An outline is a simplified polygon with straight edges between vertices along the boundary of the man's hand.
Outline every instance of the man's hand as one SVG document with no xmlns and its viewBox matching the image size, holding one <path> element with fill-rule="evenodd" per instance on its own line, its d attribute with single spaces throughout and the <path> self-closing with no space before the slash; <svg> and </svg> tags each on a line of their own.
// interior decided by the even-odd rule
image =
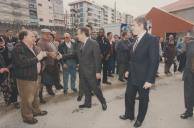
<svg viewBox="0 0 194 128">
<path fill-rule="evenodd" d="M 47 56 L 52 58 L 55 59 L 57 58 L 58 53 L 56 52 L 47 52 Z"/>
<path fill-rule="evenodd" d="M 62 59 L 62 55 L 59 53 L 58 52 L 57 59 L 58 60 Z"/>
<path fill-rule="evenodd" d="M 97 80 L 101 79 L 101 73 L 96 73 L 96 78 Z"/>
<path fill-rule="evenodd" d="M 47 56 L 47 53 L 44 51 L 40 51 L 40 52 L 37 56 L 38 60 L 40 61 L 45 57 Z"/>
<path fill-rule="evenodd" d="M 129 71 L 125 72 L 125 78 L 128 78 L 129 72 L 127 72 Z"/>
<path fill-rule="evenodd" d="M 143 87 L 144 89 L 148 89 L 152 87 L 152 84 L 148 82 L 145 82 L 144 86 Z"/>
<path fill-rule="evenodd" d="M 9 72 L 9 69 L 7 68 L 0 68 L 0 72 L 1 74 L 7 72 Z"/>
</svg>

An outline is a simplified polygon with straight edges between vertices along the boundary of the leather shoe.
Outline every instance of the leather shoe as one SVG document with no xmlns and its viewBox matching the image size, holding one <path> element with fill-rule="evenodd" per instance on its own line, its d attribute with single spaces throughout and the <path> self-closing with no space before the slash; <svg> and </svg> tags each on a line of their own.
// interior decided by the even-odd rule
<svg viewBox="0 0 194 128">
<path fill-rule="evenodd" d="M 134 125 L 135 128 L 141 127 L 142 126 L 142 122 L 141 122 L 137 120 Z"/>
<path fill-rule="evenodd" d="M 193 114 L 192 113 L 188 113 L 184 112 L 186 113 L 181 114 L 180 118 L 181 116 L 181 119 L 186 119 L 190 117 L 193 117 Z"/>
<path fill-rule="evenodd" d="M 111 85 L 112 83 L 107 81 L 105 82 L 102 83 L 104 84 Z"/>
<path fill-rule="evenodd" d="M 131 118 L 125 115 L 120 115 L 119 118 L 123 120 L 127 120 L 128 119 L 132 121 L 135 119 L 133 118 Z"/>
<path fill-rule="evenodd" d="M 48 112 L 46 111 L 42 111 L 40 112 L 32 115 L 35 117 L 40 116 L 44 116 L 48 114 Z"/>
<path fill-rule="evenodd" d="M 102 110 L 105 111 L 107 110 L 107 106 L 105 102 L 103 105 L 102 103 Z"/>
<path fill-rule="evenodd" d="M 81 101 L 83 96 L 81 95 L 80 94 L 77 98 L 77 101 L 80 102 Z"/>
<path fill-rule="evenodd" d="M 91 105 L 87 105 L 83 104 L 84 105 L 79 105 L 79 108 L 91 108 Z"/>
<path fill-rule="evenodd" d="M 24 120 L 23 122 L 28 124 L 33 125 L 38 123 L 38 120 L 34 118 L 30 119 L 32 120 Z"/>
</svg>

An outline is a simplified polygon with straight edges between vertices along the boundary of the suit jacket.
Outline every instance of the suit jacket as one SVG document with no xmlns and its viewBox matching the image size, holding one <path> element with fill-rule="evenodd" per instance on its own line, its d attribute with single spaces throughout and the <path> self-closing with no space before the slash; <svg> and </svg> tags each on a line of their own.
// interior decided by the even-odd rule
<svg viewBox="0 0 194 128">
<path fill-rule="evenodd" d="M 86 77 L 96 77 L 96 73 L 100 73 L 101 71 L 101 64 L 100 49 L 98 43 L 94 40 L 90 39 L 89 38 L 83 48 L 81 46 L 79 49 L 78 53 L 79 67 L 79 71 L 80 75 L 82 75 Z"/>
<path fill-rule="evenodd" d="M 101 36 L 97 37 L 97 41 L 99 45 L 101 54 L 101 57 L 103 61 L 106 60 L 108 60 L 108 56 L 110 56 L 111 52 L 111 46 L 107 38 L 105 37 L 99 37 Z"/>
<path fill-rule="evenodd" d="M 118 42 L 117 51 L 116 49 L 117 53 L 117 63 L 119 64 L 123 64 L 128 66 L 130 57 L 130 51 L 132 47 L 132 46 L 128 40 L 121 40 Z"/>
<path fill-rule="evenodd" d="M 144 82 L 154 83 L 155 81 L 155 77 L 158 69 L 159 63 L 159 58 L 160 60 L 159 53 L 159 40 L 151 35 L 147 33 L 142 37 L 142 38 L 136 48 L 135 51 L 131 50 L 130 60 L 129 67 L 129 80 L 128 82 L 133 85 L 140 86 L 142 86 L 146 83 Z"/>
<path fill-rule="evenodd" d="M 192 41 L 187 45 L 186 56 L 187 60 L 186 58 L 186 63 L 184 71 L 183 79 L 188 78 L 193 78 L 194 77 L 194 72 L 192 72 L 193 67 L 194 65 L 194 61 L 193 63 L 194 59 L 194 40 Z M 192 76 L 193 76 L 193 77 L 189 77 Z"/>
<path fill-rule="evenodd" d="M 35 55 L 23 42 L 21 42 L 17 44 L 14 49 L 12 53 L 13 63 L 13 67 L 15 76 L 17 79 L 33 81 L 36 81 L 38 77 L 37 66 L 38 60 L 35 54 L 37 53 L 39 53 L 35 51 L 35 49 L 34 48 Z"/>
</svg>

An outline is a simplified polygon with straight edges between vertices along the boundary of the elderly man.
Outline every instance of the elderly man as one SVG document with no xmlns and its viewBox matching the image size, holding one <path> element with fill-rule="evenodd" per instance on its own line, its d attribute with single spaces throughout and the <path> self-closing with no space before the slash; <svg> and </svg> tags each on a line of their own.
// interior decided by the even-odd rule
<svg viewBox="0 0 194 128">
<path fill-rule="evenodd" d="M 59 45 L 59 51 L 62 55 L 63 56 L 62 60 L 63 72 L 64 91 L 65 96 L 66 95 L 68 90 L 68 81 L 70 75 L 71 81 L 71 88 L 73 92 L 77 92 L 76 85 L 75 86 L 76 78 L 76 73 L 77 57 L 77 45 L 76 43 L 71 41 L 71 37 L 69 33 L 65 33 L 64 36 L 64 41 L 63 43 Z"/>
<path fill-rule="evenodd" d="M 55 78 L 56 74 L 55 72 L 57 68 L 57 62 L 58 48 L 52 43 L 51 38 L 51 31 L 48 29 L 42 29 L 41 32 L 42 36 L 40 40 L 39 40 L 37 44 L 43 51 L 47 51 L 49 53 L 48 57 L 45 58 L 43 62 L 43 67 L 41 75 L 42 78 L 41 79 L 42 85 L 43 83 L 46 87 L 47 91 L 49 95 L 54 96 L 55 94 L 52 89 L 52 85 L 55 85 L 57 90 L 62 88 L 57 84 L 56 86 L 56 82 Z M 40 92 L 40 97 L 42 97 L 42 88 Z"/>
<path fill-rule="evenodd" d="M 21 42 L 16 45 L 12 55 L 13 59 L 13 66 L 15 75 L 17 80 L 17 84 L 19 92 L 21 99 L 21 111 L 23 119 L 24 122 L 30 124 L 35 124 L 39 121 L 33 117 L 38 116 L 42 116 L 47 114 L 47 111 L 41 111 L 39 107 L 38 93 L 40 87 L 38 83 L 38 74 L 40 73 L 41 67 L 40 61 L 45 57 L 48 55 L 45 51 L 40 51 L 38 54 L 37 52 L 34 48 L 35 38 L 34 34 L 30 31 L 25 30 L 21 32 L 20 31 L 19 38 Z"/>
<path fill-rule="evenodd" d="M 185 106 L 186 110 L 181 116 L 182 119 L 186 119 L 193 116 L 194 99 L 194 40 L 188 41 L 192 38 L 187 35 L 185 38 L 186 48 L 186 64 L 185 66 L 183 78 L 184 82 L 184 90 Z"/>
</svg>

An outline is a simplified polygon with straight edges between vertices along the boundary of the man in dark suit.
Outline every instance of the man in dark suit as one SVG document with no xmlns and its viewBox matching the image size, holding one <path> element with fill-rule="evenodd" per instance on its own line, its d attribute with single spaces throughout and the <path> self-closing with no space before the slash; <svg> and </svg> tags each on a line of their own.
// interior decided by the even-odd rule
<svg viewBox="0 0 194 128">
<path fill-rule="evenodd" d="M 111 46 L 108 40 L 105 35 L 104 29 L 102 27 L 99 31 L 99 34 L 97 38 L 97 41 L 99 45 L 100 49 L 102 62 L 103 68 L 103 80 L 102 80 L 104 84 L 111 84 L 111 82 L 108 82 L 108 61 L 110 57 L 111 51 Z"/>
<path fill-rule="evenodd" d="M 79 106 L 79 108 L 91 108 L 91 103 L 92 105 L 91 98 L 91 92 L 93 91 L 101 103 L 102 105 L 102 109 L 106 111 L 107 107 L 105 99 L 99 86 L 97 86 L 97 79 L 98 81 L 101 77 L 101 64 L 100 51 L 98 43 L 96 41 L 89 38 L 89 29 L 85 27 L 82 28 L 78 29 L 77 35 L 78 39 L 82 44 L 78 53 L 79 63 L 79 69 L 80 81 L 80 85 L 81 85 L 85 95 L 85 102 L 84 104 Z"/>
<path fill-rule="evenodd" d="M 134 20 L 133 27 L 133 31 L 136 36 L 137 34 L 137 39 L 132 48 L 130 56 L 129 70 L 130 71 L 126 72 L 125 76 L 128 77 L 128 83 L 125 96 L 125 114 L 119 117 L 124 120 L 128 119 L 133 120 L 135 119 L 134 113 L 135 107 L 135 98 L 138 91 L 139 97 L 139 109 L 137 119 L 134 125 L 136 128 L 141 126 L 143 122 L 147 112 L 149 99 L 149 91 L 152 86 L 155 82 L 155 77 L 158 69 L 159 63 L 159 42 L 156 38 L 151 35 L 147 33 L 146 29 L 147 23 L 145 18 L 143 17 L 138 17 Z"/>
<path fill-rule="evenodd" d="M 190 40 L 192 41 L 184 41 L 187 43 L 186 46 L 186 64 L 185 66 L 183 78 L 184 82 L 184 94 L 185 106 L 186 110 L 182 115 L 181 113 L 181 118 L 184 119 L 186 119 L 193 116 L 194 99 L 194 40 Z M 188 37 L 185 37 L 185 40 L 189 40 L 187 38 L 192 38 L 187 36 Z"/>
<path fill-rule="evenodd" d="M 122 82 L 126 82 L 124 80 L 124 75 L 128 68 L 127 68 L 129 64 L 130 52 L 131 46 L 132 46 L 128 38 L 128 34 L 127 32 L 123 32 L 122 34 L 122 38 L 118 43 L 116 51 L 117 51 L 117 60 L 118 70 L 119 78 L 118 80 Z"/>
</svg>

